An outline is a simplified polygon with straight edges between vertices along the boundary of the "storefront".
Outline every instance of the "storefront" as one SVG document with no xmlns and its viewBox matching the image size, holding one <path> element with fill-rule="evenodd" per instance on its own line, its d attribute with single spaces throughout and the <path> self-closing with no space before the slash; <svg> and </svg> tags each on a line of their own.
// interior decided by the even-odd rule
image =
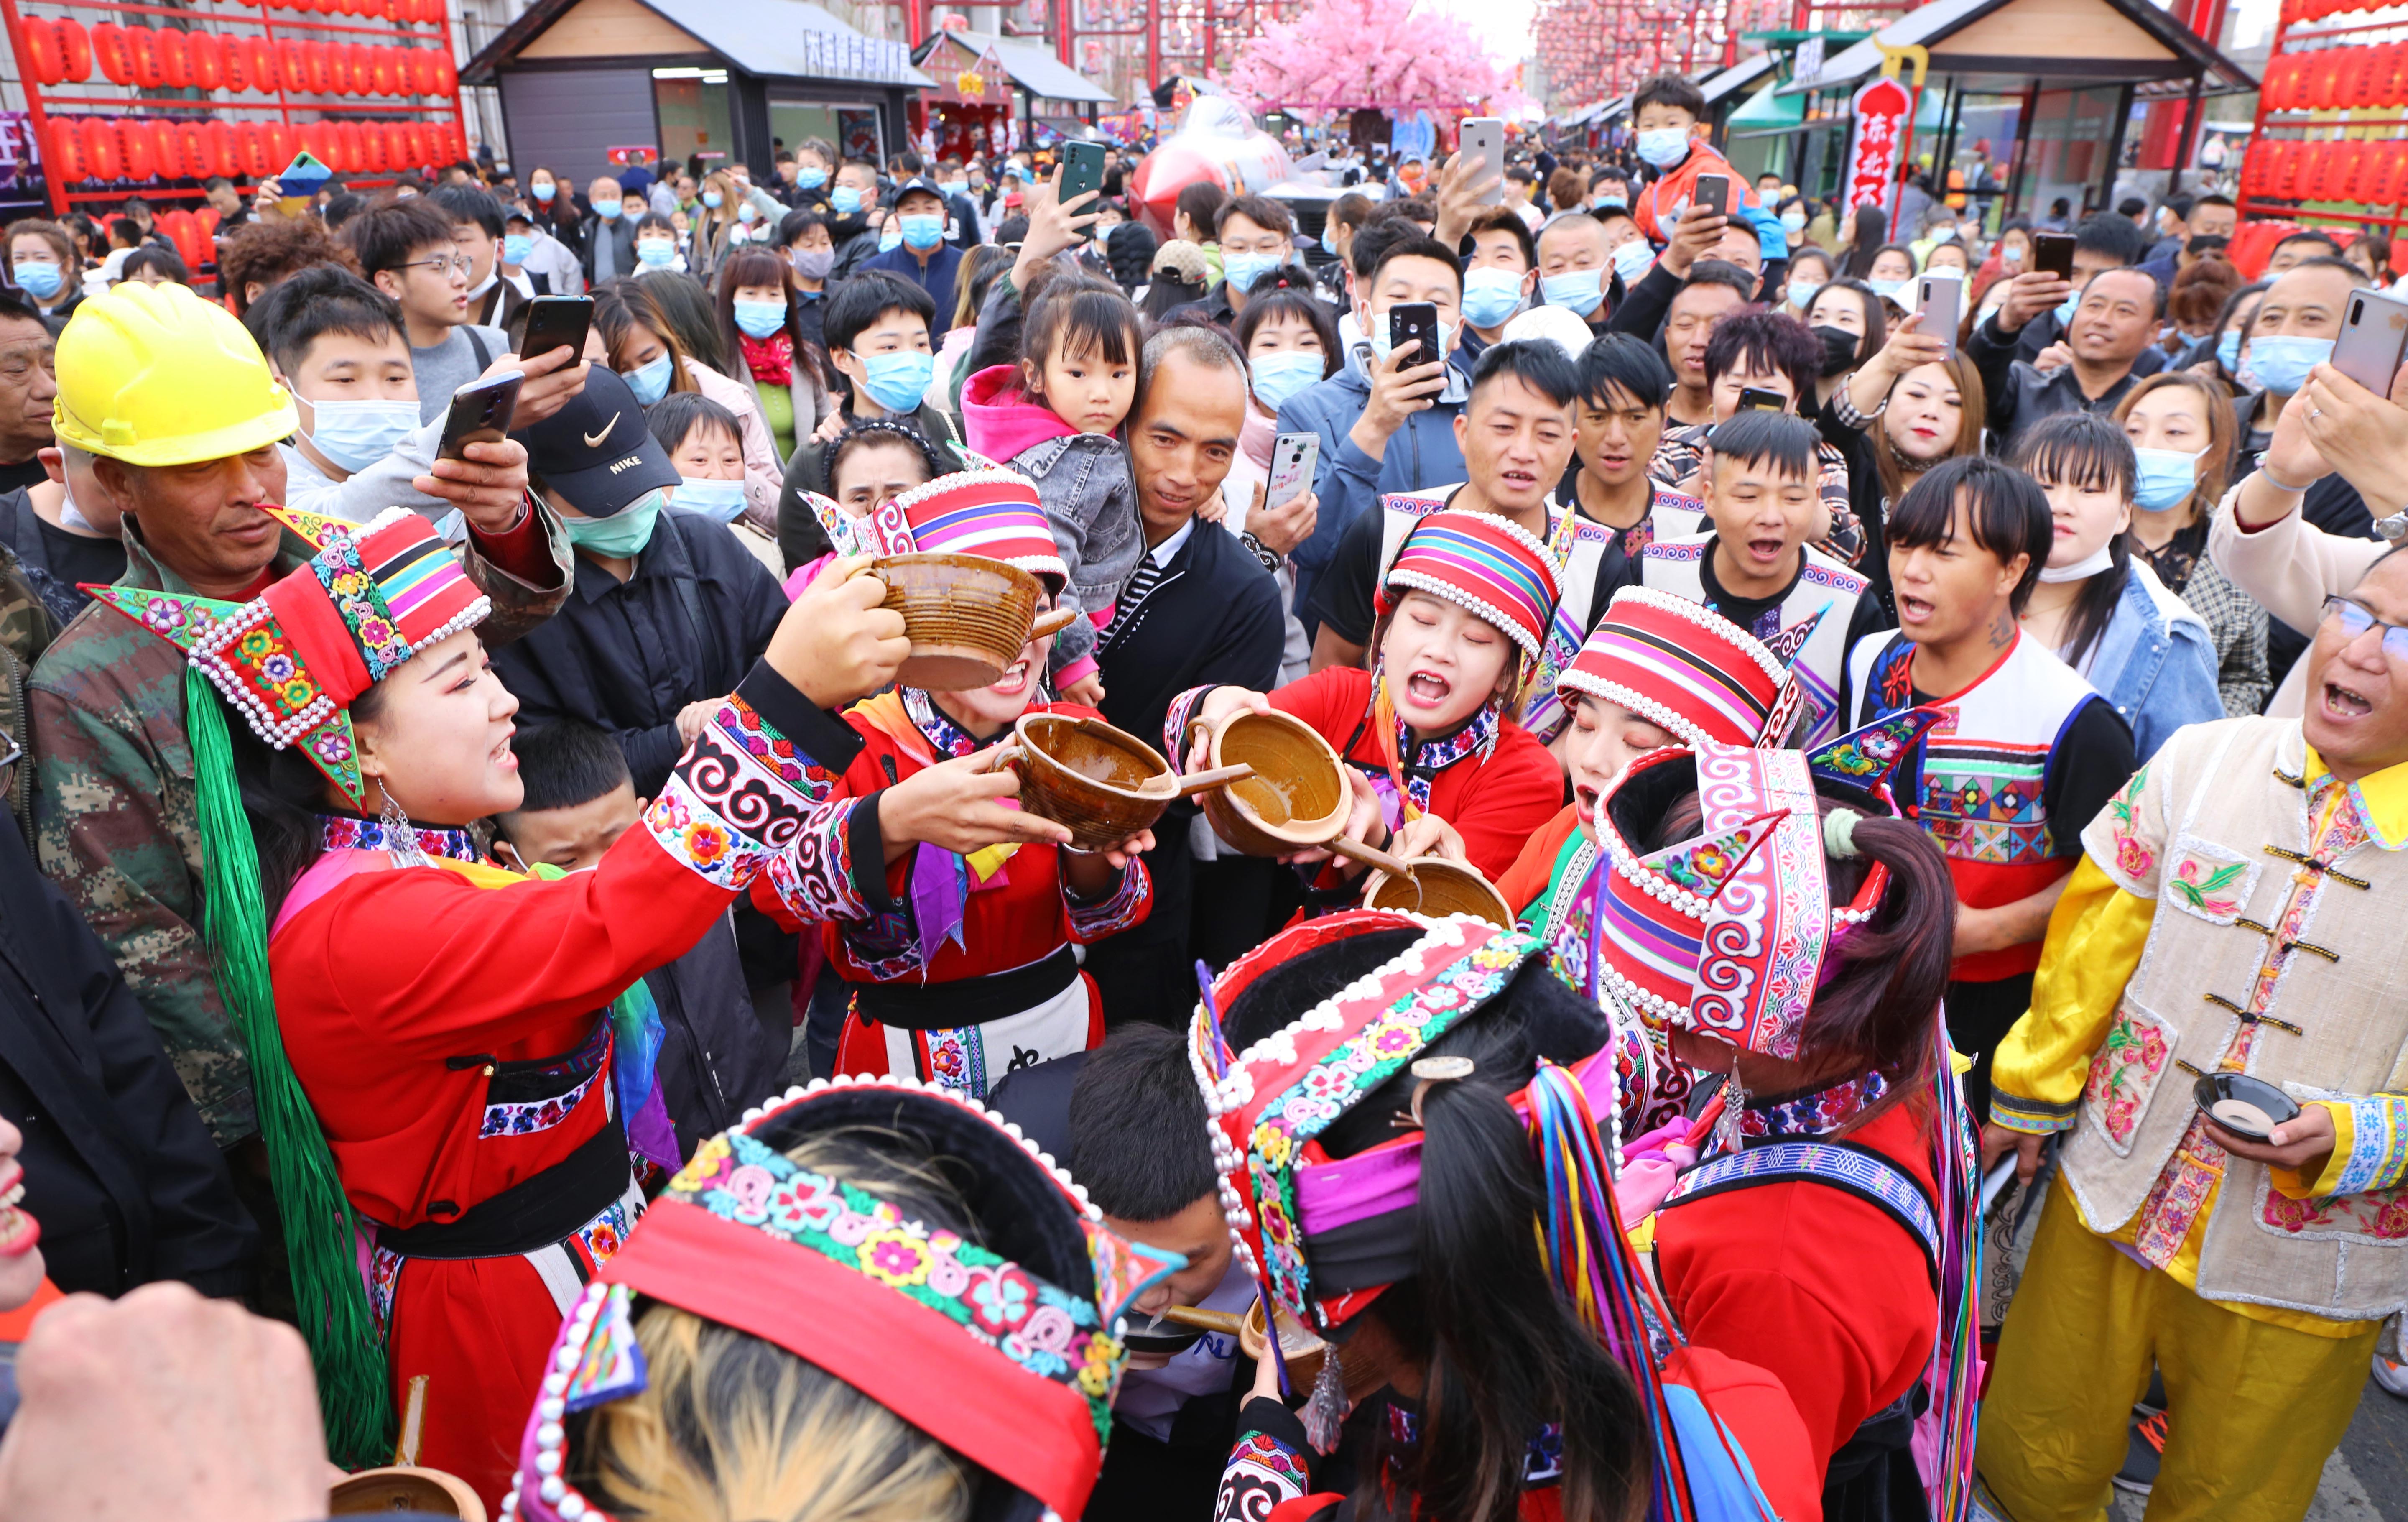
<svg viewBox="0 0 2408 1522">
<path fill-rule="evenodd" d="M 1012 147 L 1030 146 L 1064 136 L 1083 136 L 1094 128 L 1099 109 L 1117 107 L 1114 96 L 1039 46 L 954 27 L 932 35 L 912 50 L 911 63 L 934 82 L 911 103 L 911 124 L 915 138 L 924 129 L 935 138 L 939 153 L 999 152 Z"/>
<path fill-rule="evenodd" d="M 538 0 L 460 72 L 464 82 L 499 85 L 513 165 L 523 172 L 540 165 L 578 183 L 632 162 L 743 162 L 766 180 L 777 146 L 816 137 L 838 142 L 848 154 L 880 160 L 905 142 L 907 102 L 933 81 L 911 66 L 905 45 L 870 38 L 806 0 Z"/>
</svg>

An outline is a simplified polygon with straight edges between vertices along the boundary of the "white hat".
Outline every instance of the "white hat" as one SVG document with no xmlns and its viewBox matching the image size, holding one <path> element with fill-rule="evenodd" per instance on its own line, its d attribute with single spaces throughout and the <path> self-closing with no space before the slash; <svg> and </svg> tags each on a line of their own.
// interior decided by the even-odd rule
<svg viewBox="0 0 2408 1522">
<path fill-rule="evenodd" d="M 1509 321 L 1502 331 L 1501 341 L 1510 342 L 1529 339 L 1552 340 L 1561 346 L 1569 356 L 1577 360 L 1596 336 L 1585 320 L 1566 307 L 1541 306 L 1524 311 Z"/>
</svg>

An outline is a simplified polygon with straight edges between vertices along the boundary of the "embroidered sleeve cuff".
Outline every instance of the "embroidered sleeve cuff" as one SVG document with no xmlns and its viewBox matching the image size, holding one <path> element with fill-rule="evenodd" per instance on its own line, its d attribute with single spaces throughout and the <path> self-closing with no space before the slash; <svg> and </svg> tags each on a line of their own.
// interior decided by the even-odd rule
<svg viewBox="0 0 2408 1522">
<path fill-rule="evenodd" d="M 819 804 L 836 782 L 836 773 L 814 764 L 778 721 L 748 699 L 748 691 L 767 700 L 774 713 L 790 719 L 796 712 L 825 720 L 790 686 L 762 668 L 718 709 L 681 758 L 644 817 L 646 826 L 657 841 L 704 879 L 731 891 L 742 891 L 773 860 L 803 849 L 812 838 Z M 759 685 L 755 680 L 766 673 L 775 687 Z"/>
<path fill-rule="evenodd" d="M 1085 903 L 1071 893 L 1065 882 L 1063 893 L 1072 940 L 1084 945 L 1143 922 L 1150 909 L 1151 890 L 1150 878 L 1141 860 L 1132 857 L 1123 870 L 1114 890 L 1101 901 Z"/>
<path fill-rule="evenodd" d="M 2079 1100 L 2058 1105 L 2013 1095 L 1994 1086 L 1991 1094 L 1989 1118 L 1991 1122 L 2005 1128 L 2028 1134 L 2048 1135 L 2071 1129 L 2075 1123 Z"/>
<path fill-rule="evenodd" d="M 738 685 L 737 696 L 764 718 L 790 743 L 791 751 L 808 763 L 828 773 L 831 781 L 848 768 L 865 745 L 861 736 L 840 719 L 817 706 L 765 662 L 758 662 Z"/>
<path fill-rule="evenodd" d="M 1257 1396 L 1248 1400 L 1240 1411 L 1239 1438 L 1226 1465 L 1215 1514 L 1216 1522 L 1237 1522 L 1267 1515 L 1275 1508 L 1307 1495 L 1311 1485 L 1311 1452 L 1300 1420 L 1278 1400 Z"/>
<path fill-rule="evenodd" d="M 1182 759 L 1186 752 L 1185 732 L 1197 711 L 1216 688 L 1216 684 L 1209 683 L 1187 689 L 1173 698 L 1168 706 L 1162 738 L 1163 754 L 1171 759 L 1174 770 L 1184 770 Z"/>
<path fill-rule="evenodd" d="M 782 904 L 798 918 L 839 922 L 867 918 L 873 911 L 856 888 L 853 863 L 857 835 L 855 820 L 867 799 L 844 798 L 816 808 L 791 849 L 770 861 L 766 874 Z M 874 860 L 882 861 L 882 848 Z"/>
<path fill-rule="evenodd" d="M 2336 1132 L 2334 1147 L 2322 1171 L 2312 1180 L 2294 1170 L 2273 1170 L 2275 1186 L 2291 1198 L 2317 1198 L 2361 1193 L 2395 1186 L 2408 1174 L 2408 1095 L 2378 1094 L 2343 1099 L 2312 1101 L 2329 1113 Z"/>
</svg>

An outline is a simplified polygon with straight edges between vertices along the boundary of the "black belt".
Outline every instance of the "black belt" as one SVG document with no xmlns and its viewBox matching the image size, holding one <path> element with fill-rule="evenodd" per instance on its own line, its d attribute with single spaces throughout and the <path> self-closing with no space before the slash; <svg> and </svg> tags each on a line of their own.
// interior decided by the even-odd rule
<svg viewBox="0 0 2408 1522">
<path fill-rule="evenodd" d="M 1058 996 L 1077 980 L 1080 969 L 1074 953 L 1067 944 L 1046 958 L 1015 970 L 968 980 L 940 983 L 861 983 L 853 985 L 861 1015 L 881 1025 L 918 1030 L 966 1027 L 1025 1012 Z"/>
<path fill-rule="evenodd" d="M 624 1193 L 633 1176 L 623 1128 L 615 1117 L 562 1160 L 445 1221 L 430 1221 L 407 1229 L 379 1228 L 378 1245 L 406 1256 L 454 1260 L 518 1256 L 555 1244 L 578 1231 Z"/>
</svg>

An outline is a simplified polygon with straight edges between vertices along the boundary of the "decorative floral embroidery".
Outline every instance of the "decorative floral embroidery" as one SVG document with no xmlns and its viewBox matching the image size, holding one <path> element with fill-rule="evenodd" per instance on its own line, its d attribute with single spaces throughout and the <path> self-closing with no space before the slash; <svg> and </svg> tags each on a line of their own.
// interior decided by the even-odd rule
<svg viewBox="0 0 2408 1522">
<path fill-rule="evenodd" d="M 2352 1144 L 2350 1156 L 2337 1182 L 2336 1195 L 2386 1188 L 2401 1184 L 2408 1170 L 2408 1096 L 2380 1093 L 2351 1098 Z"/>
<path fill-rule="evenodd" d="M 405 1261 L 402 1256 L 380 1245 L 370 1252 L 368 1287 L 373 1320 L 380 1335 L 389 1332 L 399 1274 Z"/>
<path fill-rule="evenodd" d="M 323 850 L 397 850 L 393 832 L 381 821 L 351 816 L 321 815 L 321 844 Z M 480 859 L 468 830 L 419 827 L 412 829 L 418 850 L 427 855 L 472 862 Z"/>
<path fill-rule="evenodd" d="M 2120 1152 L 2128 1149 L 2141 1115 L 2169 1058 L 2171 1050 L 2161 1022 L 2138 1018 L 2128 1007 L 2119 1008 L 2109 1028 L 2104 1044 L 2093 1060 L 2084 1094 L 2100 1125 Z"/>
<path fill-rule="evenodd" d="M 2174 1156 L 2158 1177 L 2143 1203 L 2136 1224 L 2134 1248 L 2144 1260 L 2161 1269 L 2176 1256 L 2200 1210 L 2204 1209 L 2222 1177 L 2227 1155 L 2205 1132 L 2203 1120 L 2192 1119 Z"/>
<path fill-rule="evenodd" d="M 958 758 L 976 754 L 995 741 L 981 741 L 955 724 L 936 706 L 925 691 L 907 687 L 899 689 L 906 712 L 922 734 L 941 756 Z M 1010 731 L 998 731 L 998 739 Z"/>
<path fill-rule="evenodd" d="M 742 891 L 767 861 L 793 850 L 808 834 L 835 776 L 808 758 L 738 696 L 726 697 L 687 750 L 643 819 L 657 842 L 709 883 L 730 891 Z"/>
<path fill-rule="evenodd" d="M 484 1107 L 479 1131 L 480 1138 L 535 1135 L 564 1123 L 582 1100 L 598 1074 L 589 1076 L 565 1095 L 531 1101 L 490 1103 Z"/>
<path fill-rule="evenodd" d="M 1471 756 L 1490 754 L 1498 732 L 1499 706 L 1492 702 L 1483 707 L 1467 725 L 1454 734 L 1415 744 L 1403 719 L 1398 719 L 1397 754 L 1404 759 L 1400 768 L 1407 792 L 1416 809 L 1426 811 L 1430 808 L 1430 793 L 1435 779 L 1443 769 Z"/>
<path fill-rule="evenodd" d="M 1240 1439 L 1227 1460 L 1214 1515 L 1218 1518 L 1262 1518 L 1282 1503 L 1304 1496 L 1310 1485 L 1309 1470 L 1302 1457 L 1268 1434 L 1254 1431 Z"/>
<path fill-rule="evenodd" d="M 2148 766 L 2143 764 L 2106 807 L 2115 851 L 2115 869 L 2130 883 L 2146 884 L 2154 873 L 2156 859 L 2154 849 L 2140 836 L 2134 814 L 2146 783 Z"/>
<path fill-rule="evenodd" d="M 2272 1188 L 2267 1189 L 2260 1218 L 2264 1225 L 2286 1233 L 2368 1237 L 2384 1242 L 2408 1238 L 2408 1188 L 2395 1187 L 2308 1199 L 2293 1199 Z"/>
<path fill-rule="evenodd" d="M 2176 906 L 2214 923 L 2229 925 L 2239 916 L 2257 883 L 2259 868 L 2254 863 L 2197 840 L 2179 840 L 2161 890 Z"/>
<path fill-rule="evenodd" d="M 1879 1072 L 1867 1072 L 1860 1077 L 1780 1100 L 1749 1104 L 1740 1117 L 1740 1134 L 1749 1140 L 1788 1137 L 1820 1137 L 1829 1135 L 1881 1100 L 1890 1088 Z"/>
</svg>

